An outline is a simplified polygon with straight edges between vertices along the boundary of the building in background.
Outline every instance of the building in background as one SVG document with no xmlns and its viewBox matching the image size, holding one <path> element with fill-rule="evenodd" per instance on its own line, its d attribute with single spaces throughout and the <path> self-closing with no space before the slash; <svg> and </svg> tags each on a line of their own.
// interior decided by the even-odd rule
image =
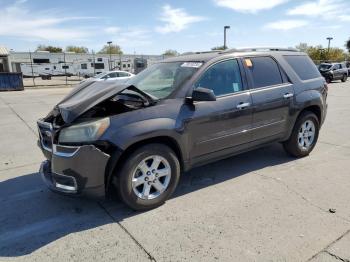
<svg viewBox="0 0 350 262">
<path fill-rule="evenodd" d="M 0 72 L 11 72 L 11 69 L 9 59 L 9 52 L 6 47 L 0 46 Z"/>
</svg>

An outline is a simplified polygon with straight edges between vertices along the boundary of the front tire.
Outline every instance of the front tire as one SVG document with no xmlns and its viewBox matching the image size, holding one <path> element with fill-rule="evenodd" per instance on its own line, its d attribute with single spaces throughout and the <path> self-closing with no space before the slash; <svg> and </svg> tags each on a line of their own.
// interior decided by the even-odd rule
<svg viewBox="0 0 350 262">
<path fill-rule="evenodd" d="M 284 148 L 286 152 L 292 156 L 300 158 L 309 155 L 315 146 L 318 139 L 320 125 L 317 116 L 313 113 L 309 111 L 304 111 L 298 118 L 296 122 L 291 135 L 288 140 L 283 143 Z"/>
<path fill-rule="evenodd" d="M 175 190 L 179 180 L 180 174 L 180 164 L 178 158 L 171 148 L 162 144 L 149 144 L 139 148 L 128 156 L 120 170 L 119 175 L 117 175 L 117 189 L 120 196 L 124 203 L 135 210 L 142 211 L 155 208 L 163 204 L 171 195 Z"/>
</svg>

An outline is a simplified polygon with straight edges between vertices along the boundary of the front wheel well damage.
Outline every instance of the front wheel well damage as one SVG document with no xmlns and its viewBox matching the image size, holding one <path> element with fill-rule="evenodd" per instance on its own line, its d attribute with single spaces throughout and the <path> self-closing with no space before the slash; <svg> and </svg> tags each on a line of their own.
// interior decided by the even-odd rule
<svg viewBox="0 0 350 262">
<path fill-rule="evenodd" d="M 131 145 L 121 153 L 122 152 L 117 152 L 111 156 L 110 160 L 108 164 L 108 168 L 106 169 L 105 178 L 106 192 L 109 196 L 110 191 L 114 191 L 110 189 L 114 189 L 112 188 L 113 182 L 114 177 L 117 178 L 117 171 L 121 169 L 121 167 L 126 160 L 129 155 L 136 150 L 141 147 L 148 144 L 162 144 L 167 146 L 172 149 L 178 158 L 180 165 L 181 171 L 183 171 L 183 159 L 180 147 L 176 140 L 170 137 L 164 136 L 158 136 L 160 137 L 155 137 L 139 141 Z"/>
</svg>

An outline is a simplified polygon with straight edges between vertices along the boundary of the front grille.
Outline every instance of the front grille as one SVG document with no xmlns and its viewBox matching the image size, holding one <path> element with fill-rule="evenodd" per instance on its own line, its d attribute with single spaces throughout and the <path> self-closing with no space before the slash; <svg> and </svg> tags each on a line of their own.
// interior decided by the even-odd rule
<svg viewBox="0 0 350 262">
<path fill-rule="evenodd" d="M 50 123 L 44 122 L 39 120 L 37 123 L 38 125 L 38 131 L 40 136 L 40 140 L 41 144 L 45 150 L 50 151 L 52 151 L 52 137 L 53 133 L 52 126 Z"/>
</svg>

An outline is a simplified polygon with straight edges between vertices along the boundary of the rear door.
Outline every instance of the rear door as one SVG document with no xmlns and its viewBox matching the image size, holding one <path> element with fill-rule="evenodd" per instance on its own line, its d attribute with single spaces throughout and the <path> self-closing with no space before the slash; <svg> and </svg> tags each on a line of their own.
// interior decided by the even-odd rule
<svg viewBox="0 0 350 262">
<path fill-rule="evenodd" d="M 193 115 L 186 122 L 186 126 L 189 136 L 190 157 L 196 161 L 196 158 L 202 158 L 206 156 L 213 155 L 219 156 L 228 152 L 224 149 L 233 150 L 232 147 L 240 146 L 240 148 L 252 140 L 250 131 L 252 118 L 252 102 L 249 90 L 246 90 L 242 81 L 240 65 L 238 59 L 229 59 L 227 60 L 218 62 L 207 69 L 195 84 L 194 88 L 201 87 L 211 89 L 217 97 L 217 101 L 210 101 L 194 102 Z"/>
<path fill-rule="evenodd" d="M 288 81 L 287 77 L 278 64 L 275 59 L 269 56 L 244 58 L 243 61 L 248 77 L 248 83 L 251 94 L 253 106 L 252 136 L 254 141 L 261 140 L 273 140 L 282 135 L 286 131 L 287 123 L 289 116 L 291 104 L 293 100 L 294 92 L 292 84 Z"/>
<path fill-rule="evenodd" d="M 333 74 L 334 78 L 332 79 L 337 80 L 338 80 L 342 78 L 342 71 L 341 66 L 340 64 L 336 64 L 334 65 L 333 66 Z"/>
</svg>

